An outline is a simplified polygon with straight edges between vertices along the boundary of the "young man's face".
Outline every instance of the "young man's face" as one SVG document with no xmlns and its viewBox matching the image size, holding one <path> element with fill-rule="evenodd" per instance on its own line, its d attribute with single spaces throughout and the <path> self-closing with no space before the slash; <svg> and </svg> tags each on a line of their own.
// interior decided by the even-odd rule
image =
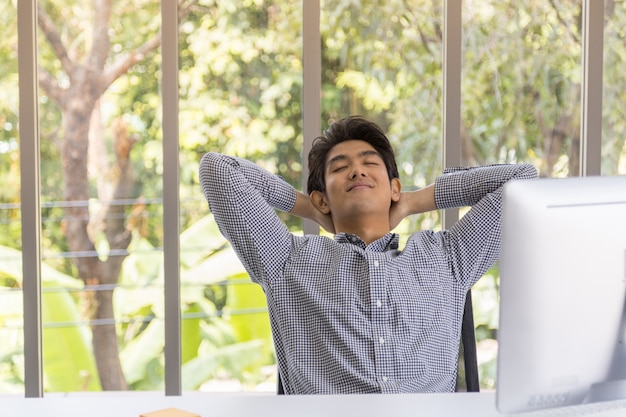
<svg viewBox="0 0 626 417">
<path fill-rule="evenodd" d="M 391 201 L 396 201 L 399 196 L 399 182 L 396 178 L 390 181 L 385 164 L 381 156 L 372 145 L 364 141 L 358 140 L 349 140 L 335 145 L 328 154 L 324 170 L 326 189 L 325 196 L 331 214 L 334 218 L 359 215 L 360 214 L 379 214 L 388 218 Z"/>
</svg>

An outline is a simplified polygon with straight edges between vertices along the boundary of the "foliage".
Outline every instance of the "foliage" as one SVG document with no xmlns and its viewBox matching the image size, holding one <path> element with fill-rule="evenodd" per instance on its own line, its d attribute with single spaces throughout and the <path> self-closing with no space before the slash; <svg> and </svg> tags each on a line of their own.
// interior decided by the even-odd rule
<svg viewBox="0 0 626 417">
<path fill-rule="evenodd" d="M 86 326 L 80 326 L 80 315 L 77 301 L 74 297 L 74 291 L 81 287 L 81 283 L 75 279 L 42 264 L 42 322 L 46 324 L 43 333 L 45 386 L 52 391 L 74 391 L 99 390 L 99 384 Z M 10 392 L 19 392 L 23 379 L 23 369 L 20 363 L 23 359 L 21 323 L 22 303 L 22 292 L 5 288 L 0 294 L 2 298 L 0 319 L 2 320 L 4 337 L 0 339 L 0 354 L 4 366 L 0 370 L 0 379 Z M 21 254 L 17 250 L 0 246 L 0 257 L 4 260 L 0 265 L 0 275 L 13 278 L 15 289 L 22 286 Z"/>
<path fill-rule="evenodd" d="M 252 285 L 209 216 L 199 191 L 197 172 L 199 157 L 212 149 L 250 158 L 301 188 L 302 167 L 302 20 L 301 2 L 256 0 L 228 1 L 201 0 L 182 2 L 189 12 L 180 24 L 180 140 L 181 252 L 184 388 L 195 389 L 211 378 L 225 374 L 255 384 L 266 378 L 258 369 L 273 362 L 267 314 L 258 312 L 264 306 L 262 290 Z M 463 164 L 527 161 L 536 165 L 544 176 L 576 175 L 580 125 L 581 2 L 568 0 L 513 2 L 467 0 L 463 1 L 462 144 Z M 441 173 L 442 97 L 442 2 L 438 0 L 393 1 L 353 0 L 323 0 L 321 5 L 322 61 L 322 123 L 357 112 L 381 123 L 395 144 L 404 188 L 423 187 Z M 159 86 L 160 55 L 152 52 L 112 84 L 97 105 L 106 157 L 114 160 L 113 122 L 124 119 L 135 142 L 130 158 L 135 176 L 132 195 L 144 198 L 143 210 L 134 218 L 129 207 L 126 224 L 134 236 L 115 291 L 114 304 L 123 370 L 132 389 L 155 389 L 161 386 L 163 367 L 162 242 L 161 207 L 163 158 L 162 143 Z M 76 268 L 65 255 L 69 250 L 63 232 L 61 149 L 61 108 L 43 91 L 40 100 L 42 202 L 44 273 L 45 354 L 46 390 L 98 389 L 85 314 L 90 308 L 83 282 L 76 280 Z M 0 391 L 19 391 L 22 377 L 20 326 L 21 306 L 19 255 L 19 149 L 15 1 L 0 0 L 5 35 L 0 42 L 0 178 L 5 185 L 0 191 L 0 257 Z M 621 65 L 626 57 L 626 2 L 606 0 L 602 173 L 626 174 L 626 98 Z M 138 0 L 116 3 L 110 26 L 112 62 L 159 30 L 157 2 Z M 64 23 L 60 32 L 74 59 L 81 57 L 90 45 L 91 3 L 72 0 L 42 2 L 53 20 Z M 492 353 L 497 331 L 497 272 L 494 268 L 474 289 L 478 343 Z M 40 65 L 63 83 L 61 65 L 42 36 L 40 43 Z M 416 229 L 440 227 L 438 213 L 404 222 L 398 229 L 404 236 Z M 494 355 L 480 358 L 483 386 L 494 384 Z M 108 175 L 91 166 L 89 195 L 95 200 L 99 180 Z M 106 259 L 109 245 L 100 230 L 92 230 L 99 256 Z M 65 345 L 77 350 L 65 352 L 78 359 L 74 371 L 61 366 Z M 299 220 L 284 217 L 293 231 L 300 230 Z M 97 202 L 91 201 L 92 213 L 97 213 Z M 62 323 L 82 323 L 76 328 Z"/>
<path fill-rule="evenodd" d="M 220 245 L 205 248 L 200 255 L 195 244 L 201 240 L 213 244 L 223 241 L 210 215 L 182 233 L 182 264 L 181 279 L 183 384 L 186 389 L 197 389 L 205 382 L 225 372 L 255 386 L 267 377 L 259 371 L 261 366 L 273 363 L 272 345 L 269 335 L 269 324 L 266 312 L 262 310 L 247 317 L 239 312 L 252 306 L 263 307 L 263 292 L 256 286 L 239 284 L 227 285 L 227 279 L 240 281 L 244 276 L 243 268 L 230 248 Z M 163 353 L 164 343 L 163 278 L 161 266 L 161 255 L 144 239 L 137 234 L 130 249 L 131 255 L 126 259 L 123 278 L 115 292 L 115 306 L 122 349 L 120 354 L 125 376 L 132 389 L 141 390 L 163 389 Z M 42 318 L 43 328 L 45 390 L 57 392 L 100 390 L 87 326 L 81 313 L 81 295 L 89 290 L 81 281 L 56 271 L 43 263 L 42 279 L 43 283 Z M 6 388 L 2 391 L 19 392 L 23 383 L 21 321 L 22 304 L 21 281 L 21 254 L 14 249 L 0 247 L 0 275 L 13 278 L 15 289 L 0 292 L 0 314 L 3 336 L 0 340 L 0 355 L 3 365 L 0 369 L 0 384 Z M 214 285 L 226 285 L 229 289 L 229 301 L 218 311 L 213 303 L 204 296 L 202 290 Z M 229 263 L 230 269 L 221 268 L 224 263 Z M 206 271 L 222 271 L 217 274 Z"/>
</svg>

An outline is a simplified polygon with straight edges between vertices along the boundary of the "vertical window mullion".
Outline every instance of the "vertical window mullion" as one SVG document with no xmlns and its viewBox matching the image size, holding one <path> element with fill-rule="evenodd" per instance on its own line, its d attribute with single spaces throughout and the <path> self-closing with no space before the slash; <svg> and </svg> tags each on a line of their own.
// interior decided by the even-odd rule
<svg viewBox="0 0 626 417">
<path fill-rule="evenodd" d="M 443 46 L 443 145 L 443 164 L 444 168 L 461 165 L 461 87 L 462 63 L 462 0 L 444 0 L 444 10 L 443 25 L 444 29 Z M 462 338 L 467 391 L 479 391 L 479 387 L 475 341 L 472 300 L 471 289 L 466 297 L 462 327 Z M 459 218 L 459 209 L 448 209 L 443 212 L 443 229 L 451 227 Z"/>
<path fill-rule="evenodd" d="M 179 166 L 178 101 L 178 1 L 162 0 L 161 5 L 162 90 L 163 150 L 163 223 L 165 322 L 165 395 L 181 395 L 182 388 L 181 377 L 181 320 L 180 285 L 180 249 Z"/>
<path fill-rule="evenodd" d="M 313 139 L 318 136 L 321 129 L 321 43 L 320 20 L 320 0 L 303 0 L 303 110 L 303 132 L 304 140 L 302 164 L 303 162 L 302 178 L 303 184 L 302 189 L 306 192 L 306 180 L 308 176 L 308 153 L 312 146 Z M 305 220 L 303 224 L 304 234 L 319 234 L 319 226 L 310 220 Z"/>
<path fill-rule="evenodd" d="M 444 29 L 443 44 L 443 136 L 443 168 L 459 166 L 461 162 L 461 141 L 460 137 L 461 117 L 461 81 L 462 39 L 462 0 L 444 0 L 444 10 L 443 25 Z M 458 209 L 444 210 L 443 217 L 443 228 L 448 228 L 458 220 Z"/>
<path fill-rule="evenodd" d="M 22 251 L 24 343 L 25 397 L 43 397 L 42 321 L 41 316 L 41 254 L 40 250 L 41 232 L 40 196 L 39 131 L 37 73 L 36 0 L 21 0 L 17 2 L 18 16 L 18 49 L 20 154 Z"/>
<path fill-rule="evenodd" d="M 583 69 L 581 103 L 580 164 L 580 176 L 601 175 L 602 111 L 603 73 L 603 42 L 604 20 L 604 1 L 590 0 L 583 0 L 583 39 L 582 68 Z"/>
</svg>

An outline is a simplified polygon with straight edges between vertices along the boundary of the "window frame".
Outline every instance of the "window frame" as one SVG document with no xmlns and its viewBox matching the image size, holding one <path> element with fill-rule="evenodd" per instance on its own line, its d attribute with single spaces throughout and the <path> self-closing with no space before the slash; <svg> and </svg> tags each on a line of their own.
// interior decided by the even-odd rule
<svg viewBox="0 0 626 417">
<path fill-rule="evenodd" d="M 37 0 L 19 0 L 18 4 L 18 42 L 20 133 L 22 250 L 24 325 L 25 397 L 43 397 L 42 334 L 41 311 L 41 215 L 40 192 L 37 72 Z M 163 188 L 164 194 L 165 338 L 165 395 L 181 395 L 181 337 L 179 207 L 179 158 L 164 158 Z M 581 120 L 581 175 L 600 175 L 600 160 L 602 136 L 602 101 L 604 1 L 583 0 L 583 86 Z M 444 4 L 444 45 L 443 74 L 444 78 L 443 133 L 443 167 L 460 164 L 461 55 L 461 18 L 462 0 L 443 0 Z M 303 65 L 304 151 L 305 155 L 320 130 L 321 96 L 321 70 L 320 0 L 307 0 L 303 3 L 303 16 L 307 16 L 303 23 Z M 161 0 L 163 75 L 162 84 L 163 104 L 163 151 L 168 154 L 178 154 L 178 2 Z M 444 228 L 458 219 L 458 211 L 447 211 L 444 216 Z M 304 233 L 319 233 L 319 226 L 305 221 Z M 307 158 L 304 154 L 303 179 L 308 175 Z"/>
</svg>

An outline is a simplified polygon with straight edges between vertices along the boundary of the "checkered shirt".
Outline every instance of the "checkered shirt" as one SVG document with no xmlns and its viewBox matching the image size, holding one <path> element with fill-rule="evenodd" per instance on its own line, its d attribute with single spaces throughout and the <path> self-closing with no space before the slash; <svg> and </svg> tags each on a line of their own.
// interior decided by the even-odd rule
<svg viewBox="0 0 626 417">
<path fill-rule="evenodd" d="M 298 236 L 291 233 L 277 215 L 275 209 L 290 212 L 297 196 L 294 188 L 278 177 L 245 160 L 208 152 L 201 161 L 200 174 L 202 189 L 221 232 L 229 240 L 253 281 L 261 285 L 266 295 L 277 359 L 285 392 L 291 394 L 450 392 L 455 389 L 460 331 L 466 294 L 472 285 L 495 263 L 500 251 L 502 185 L 509 180 L 536 177 L 536 170 L 531 165 L 497 165 L 474 168 L 457 168 L 445 171 L 435 182 L 435 200 L 438 208 L 473 206 L 451 229 L 437 232 L 425 230 L 414 233 L 401 251 L 398 246 L 398 235 L 390 233 L 367 246 L 358 236 L 340 233 L 331 238 L 315 235 Z"/>
</svg>

